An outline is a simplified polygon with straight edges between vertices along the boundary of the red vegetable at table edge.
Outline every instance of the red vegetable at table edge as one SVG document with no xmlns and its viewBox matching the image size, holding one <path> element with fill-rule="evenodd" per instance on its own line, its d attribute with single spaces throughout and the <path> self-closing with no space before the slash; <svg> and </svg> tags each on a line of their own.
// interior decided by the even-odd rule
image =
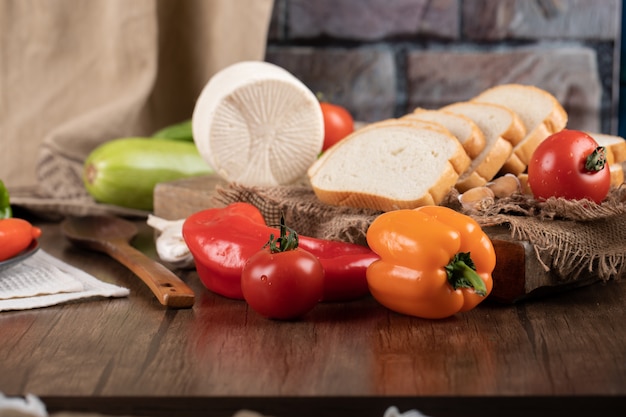
<svg viewBox="0 0 626 417">
<path fill-rule="evenodd" d="M 0 261 L 5 261 L 19 254 L 30 246 L 33 241 L 41 236 L 41 229 L 32 225 L 28 220 L 11 217 L 0 219 Z"/>
<path fill-rule="evenodd" d="M 40 237 L 41 233 L 41 229 L 32 225 L 29 221 L 19 218 L 14 218 L 10 202 L 10 196 L 8 191 L 2 180 L 0 180 L 0 262 L 7 260 L 19 254 L 24 250 L 36 239 Z"/>
<path fill-rule="evenodd" d="M 238 201 L 223 208 L 213 208 L 200 211 L 189 216 L 183 224 L 183 237 L 194 258 L 197 272 L 204 286 L 211 291 L 226 297 L 236 299 L 244 299 L 241 287 L 241 274 L 246 261 L 266 244 L 271 234 L 275 234 L 277 229 L 267 225 L 259 209 L 251 204 Z M 360 298 L 369 294 L 366 276 L 367 267 L 379 257 L 367 247 L 351 243 L 326 240 L 299 235 L 299 246 L 317 257 L 324 268 L 324 293 L 322 301 L 347 301 Z"/>
<path fill-rule="evenodd" d="M 547 137 L 534 151 L 528 165 L 528 183 L 535 198 L 542 199 L 557 197 L 573 200 L 589 199 L 599 204 L 605 199 L 610 189 L 611 181 L 609 166 L 606 161 L 605 147 L 600 146 L 591 136 L 581 131 L 564 129 Z"/>
</svg>

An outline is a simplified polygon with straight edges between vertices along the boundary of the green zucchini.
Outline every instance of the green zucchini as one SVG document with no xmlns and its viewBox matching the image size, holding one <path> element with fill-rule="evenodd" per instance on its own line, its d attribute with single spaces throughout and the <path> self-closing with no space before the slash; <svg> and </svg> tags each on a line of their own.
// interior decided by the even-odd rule
<svg viewBox="0 0 626 417">
<path fill-rule="evenodd" d="M 209 174 L 213 172 L 209 165 L 203 160 L 193 142 L 154 138 L 129 137 L 116 139 L 102 144 L 90 153 L 84 163 L 83 172 L 83 181 L 89 194 L 98 202 L 148 211 L 153 210 L 153 188 L 159 183 L 189 177 Z"/>
<path fill-rule="evenodd" d="M 192 124 L 191 119 L 167 126 L 155 132 L 151 137 L 158 138 L 162 138 L 176 140 L 193 141 Z"/>
</svg>

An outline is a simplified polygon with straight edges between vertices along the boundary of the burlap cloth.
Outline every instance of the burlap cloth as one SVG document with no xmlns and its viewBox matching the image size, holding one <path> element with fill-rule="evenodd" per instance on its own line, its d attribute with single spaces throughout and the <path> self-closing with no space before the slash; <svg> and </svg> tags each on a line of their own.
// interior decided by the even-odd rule
<svg viewBox="0 0 626 417">
<path fill-rule="evenodd" d="M 513 196 L 496 200 L 485 200 L 483 205 L 477 209 L 467 210 L 459 203 L 457 191 L 451 191 L 442 204 L 472 217 L 483 227 L 498 226 L 508 226 L 512 237 L 529 242 L 533 245 L 537 257 L 544 267 L 565 282 L 576 280 L 583 271 L 590 271 L 601 280 L 617 279 L 622 277 L 626 270 L 626 185 L 611 191 L 606 201 L 599 205 L 589 201 L 571 201 L 553 198 L 540 202 L 527 195 L 517 194 Z M 366 244 L 366 232 L 369 225 L 380 212 L 370 210 L 331 206 L 320 202 L 308 185 L 302 185 L 265 188 L 232 184 L 219 188 L 214 198 L 217 206 L 239 201 L 248 202 L 258 207 L 269 224 L 279 224 L 281 213 L 285 215 L 286 222 L 302 234 L 327 239 Z"/>
<path fill-rule="evenodd" d="M 82 167 L 86 156 L 101 143 L 124 136 L 148 136 L 163 127 L 190 118 L 200 91 L 215 72 L 233 63 L 243 60 L 260 60 L 264 58 L 273 0 L 190 0 L 180 1 L 158 0 L 34 0 L 30 1 L 8 0 L 0 3 L 0 177 L 9 189 L 12 204 L 31 210 L 42 216 L 54 218 L 68 214 L 110 213 L 141 216 L 147 213 L 97 204 L 88 196 L 81 179 Z"/>
</svg>

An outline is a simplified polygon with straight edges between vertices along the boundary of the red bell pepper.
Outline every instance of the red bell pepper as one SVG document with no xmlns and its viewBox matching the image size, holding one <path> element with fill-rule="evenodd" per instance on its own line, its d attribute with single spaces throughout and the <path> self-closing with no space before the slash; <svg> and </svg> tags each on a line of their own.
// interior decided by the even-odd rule
<svg viewBox="0 0 626 417">
<path fill-rule="evenodd" d="M 238 202 L 223 208 L 213 208 L 194 213 L 186 219 L 183 225 L 183 237 L 194 259 L 199 278 L 207 289 L 226 297 L 243 300 L 241 285 L 241 274 L 245 263 L 251 256 L 260 251 L 267 242 L 271 234 L 276 234 L 276 228 L 267 225 L 260 211 L 254 206 L 248 203 Z M 315 255 L 320 261 L 324 269 L 324 290 L 323 301 L 347 301 L 363 297 L 369 293 L 366 275 L 367 267 L 380 257 L 367 247 L 350 243 L 326 240 L 299 235 L 299 247 Z"/>
</svg>

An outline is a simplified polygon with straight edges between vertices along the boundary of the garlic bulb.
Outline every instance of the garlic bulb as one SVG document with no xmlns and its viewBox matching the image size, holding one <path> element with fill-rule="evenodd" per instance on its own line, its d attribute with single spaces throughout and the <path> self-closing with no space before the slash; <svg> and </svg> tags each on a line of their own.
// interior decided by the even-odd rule
<svg viewBox="0 0 626 417">
<path fill-rule="evenodd" d="M 175 220 L 168 220 L 149 214 L 147 220 L 147 224 L 156 230 L 160 232 L 155 241 L 156 249 L 158 255 L 160 259 L 171 264 L 176 267 L 181 268 L 190 268 L 194 266 L 194 260 L 184 240 L 182 233 L 182 227 L 185 219 Z"/>
</svg>

